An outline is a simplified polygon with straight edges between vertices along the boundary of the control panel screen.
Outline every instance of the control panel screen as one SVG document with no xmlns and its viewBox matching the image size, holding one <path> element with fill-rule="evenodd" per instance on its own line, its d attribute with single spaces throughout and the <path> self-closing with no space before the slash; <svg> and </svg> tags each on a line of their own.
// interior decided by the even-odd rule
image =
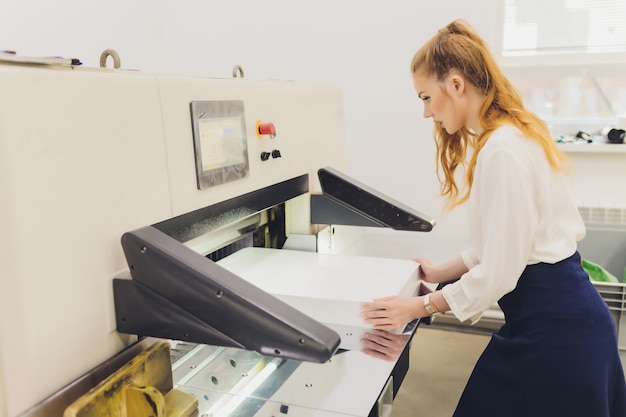
<svg viewBox="0 0 626 417">
<path fill-rule="evenodd" d="M 240 179 L 248 176 L 249 168 L 243 101 L 195 101 L 190 103 L 196 168 L 197 185 L 198 189 L 204 189 Z"/>
</svg>

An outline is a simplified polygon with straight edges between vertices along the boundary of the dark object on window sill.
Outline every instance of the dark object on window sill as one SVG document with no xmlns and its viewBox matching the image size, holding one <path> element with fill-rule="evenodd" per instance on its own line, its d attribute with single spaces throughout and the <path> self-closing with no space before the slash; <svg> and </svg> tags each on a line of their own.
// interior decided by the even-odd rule
<svg viewBox="0 0 626 417">
<path fill-rule="evenodd" d="M 607 136 L 608 142 L 611 143 L 621 144 L 624 143 L 624 139 L 626 135 L 626 131 L 625 131 L 621 129 L 612 129 L 608 132 Z"/>
</svg>

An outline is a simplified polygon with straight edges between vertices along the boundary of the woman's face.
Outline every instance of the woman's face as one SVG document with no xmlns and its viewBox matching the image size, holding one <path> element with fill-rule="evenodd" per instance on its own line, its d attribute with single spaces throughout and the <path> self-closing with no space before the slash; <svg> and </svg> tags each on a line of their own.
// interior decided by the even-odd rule
<svg viewBox="0 0 626 417">
<path fill-rule="evenodd" d="M 449 134 L 454 134 L 465 126 L 466 122 L 462 107 L 458 99 L 458 86 L 455 86 L 454 80 L 449 76 L 443 81 L 439 81 L 435 78 L 431 76 L 427 76 L 422 72 L 419 71 L 413 75 L 414 86 L 419 98 L 424 102 L 424 112 L 423 114 L 425 118 L 432 118 L 435 123 L 440 125 Z"/>
</svg>

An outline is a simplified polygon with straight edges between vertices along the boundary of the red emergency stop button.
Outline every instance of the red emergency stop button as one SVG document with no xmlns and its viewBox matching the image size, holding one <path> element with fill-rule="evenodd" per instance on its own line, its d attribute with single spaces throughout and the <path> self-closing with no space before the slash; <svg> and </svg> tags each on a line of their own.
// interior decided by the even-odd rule
<svg viewBox="0 0 626 417">
<path fill-rule="evenodd" d="M 257 136 L 262 140 L 262 136 L 269 135 L 273 139 L 276 135 L 276 130 L 275 125 L 271 122 L 263 122 L 259 120 L 256 125 Z"/>
</svg>

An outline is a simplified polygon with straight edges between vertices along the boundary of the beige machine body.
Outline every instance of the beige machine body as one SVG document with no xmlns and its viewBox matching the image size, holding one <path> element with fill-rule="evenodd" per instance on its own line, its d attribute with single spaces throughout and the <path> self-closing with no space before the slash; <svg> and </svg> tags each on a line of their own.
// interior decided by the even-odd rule
<svg viewBox="0 0 626 417">
<path fill-rule="evenodd" d="M 119 240 L 126 231 L 165 220 L 267 186 L 309 173 L 311 188 L 316 189 L 315 170 L 322 165 L 345 166 L 345 147 L 341 92 L 336 87 L 285 82 L 273 82 L 164 75 L 131 71 L 38 65 L 0 64 L 0 231 L 0 249 L 3 271 L 0 283 L 0 417 L 12 417 L 28 409 L 132 343 L 137 338 L 116 332 L 111 280 L 127 269 Z M 249 174 L 236 181 L 200 190 L 196 180 L 190 102 L 199 100 L 238 100 L 244 102 Z M 309 233 L 308 202 L 295 202 L 287 227 L 299 233 Z M 273 122 L 277 135 L 257 135 L 257 121 Z M 260 154 L 280 150 L 280 157 L 261 160 Z"/>
</svg>

